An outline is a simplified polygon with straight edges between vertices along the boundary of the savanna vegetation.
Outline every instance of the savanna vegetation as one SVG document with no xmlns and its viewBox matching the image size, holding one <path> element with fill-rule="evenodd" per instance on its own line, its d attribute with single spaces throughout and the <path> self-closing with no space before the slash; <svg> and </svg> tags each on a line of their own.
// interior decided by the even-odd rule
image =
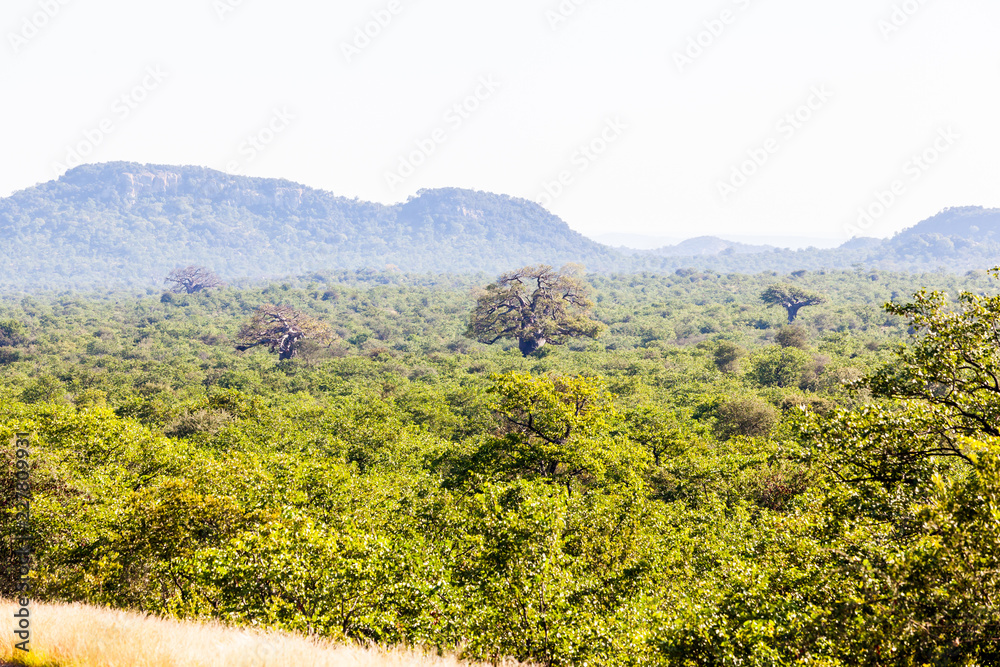
<svg viewBox="0 0 1000 667">
<path fill-rule="evenodd" d="M 473 667 L 477 664 L 415 650 L 349 645 L 288 632 L 250 628 L 230 628 L 216 622 L 182 621 L 133 612 L 77 604 L 34 604 L 31 609 L 36 629 L 32 641 L 32 651 L 26 655 L 15 646 L 19 640 L 9 633 L 0 634 L 0 661 L 7 666 L 12 659 L 29 667 L 49 667 L 65 665 L 80 667 L 279 667 L 286 665 L 307 665 L 311 667 Z M 19 608 L 0 599 L 0 614 L 10 618 Z"/>
<path fill-rule="evenodd" d="M 989 665 L 1000 661 L 1000 303 L 997 276 L 856 271 L 745 275 L 680 270 L 673 274 L 581 275 L 587 303 L 571 320 L 589 333 L 525 352 L 515 330 L 486 344 L 467 337 L 491 276 L 462 277 L 350 272 L 253 287 L 220 286 L 202 291 L 8 294 L 0 298 L 0 438 L 32 432 L 34 600 L 72 602 L 312 635 L 328 640 L 414 646 L 489 662 L 510 658 L 549 665 Z M 13 564 L 13 454 L 6 449 L 1 501 L 3 562 Z M 815 299 L 794 318 L 761 298 L 774 285 L 791 286 Z M 277 312 L 301 332 L 284 352 Z M 4 567 L 0 596 L 12 597 L 16 569 Z"/>
</svg>

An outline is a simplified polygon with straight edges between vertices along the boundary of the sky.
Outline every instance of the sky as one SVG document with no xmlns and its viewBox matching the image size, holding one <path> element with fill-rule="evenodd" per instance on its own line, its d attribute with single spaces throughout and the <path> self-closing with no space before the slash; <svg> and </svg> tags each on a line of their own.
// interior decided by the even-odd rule
<svg viewBox="0 0 1000 667">
<path fill-rule="evenodd" d="M 688 0 L 682 3 L 659 0 L 393 0 L 320 2 L 316 0 L 4 0 L 0 12 L 0 78 L 4 87 L 0 197 L 54 178 L 78 163 L 115 161 L 206 166 L 235 174 L 285 178 L 351 198 L 395 204 L 426 188 L 463 187 L 534 199 L 585 235 L 628 234 L 680 239 L 710 234 L 744 238 L 799 237 L 842 242 L 856 236 L 887 237 L 950 206 L 1000 206 L 1000 51 L 997 47 L 1000 5 L 996 0 Z"/>
</svg>

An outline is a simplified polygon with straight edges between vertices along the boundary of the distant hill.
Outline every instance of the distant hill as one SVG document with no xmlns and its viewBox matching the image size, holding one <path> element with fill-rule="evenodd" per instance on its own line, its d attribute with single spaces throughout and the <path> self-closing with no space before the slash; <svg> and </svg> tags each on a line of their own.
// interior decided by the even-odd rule
<svg viewBox="0 0 1000 667">
<path fill-rule="evenodd" d="M 1000 209 L 986 209 L 979 206 L 946 209 L 889 239 L 855 238 L 836 248 L 828 249 L 813 248 L 794 250 L 739 244 L 711 237 L 693 239 L 674 246 L 645 251 L 636 251 L 636 260 L 643 259 L 650 267 L 660 263 L 663 269 L 680 266 L 726 272 L 740 272 L 843 269 L 859 266 L 866 268 L 918 272 L 943 270 L 955 272 L 989 268 L 1000 264 Z"/>
<path fill-rule="evenodd" d="M 422 191 L 406 202 L 389 206 L 342 197 L 285 180 L 235 176 L 206 168 L 116 163 L 79 166 L 58 179 L 0 198 L 0 258 L 3 262 L 0 289 L 53 288 L 158 287 L 169 270 L 189 264 L 207 265 L 226 279 L 259 279 L 324 272 L 367 269 L 426 273 L 500 272 L 528 264 L 577 262 L 596 272 L 672 271 L 682 268 L 727 272 L 783 271 L 864 267 L 917 271 L 982 269 L 1000 263 L 1000 209 L 950 208 L 889 240 L 855 239 L 835 249 L 790 250 L 703 237 L 648 251 L 604 246 L 572 230 L 564 221 L 527 199 L 454 188 Z"/>
<path fill-rule="evenodd" d="M 709 236 L 703 236 L 684 241 L 676 245 L 655 249 L 652 254 L 671 257 L 691 257 L 740 254 L 750 254 L 774 251 L 774 246 L 760 245 L 750 245 Z"/>
<path fill-rule="evenodd" d="M 937 215 L 901 232 L 895 239 L 902 240 L 920 236 L 938 235 L 946 237 L 961 238 L 978 242 L 1000 241 L 1000 209 L 985 209 L 981 207 L 957 207 L 946 209 Z"/>
<path fill-rule="evenodd" d="M 673 237 L 655 236 L 627 233 L 604 233 L 589 237 L 599 243 L 629 251 L 637 249 L 654 249 L 667 245 L 679 243 L 682 239 Z"/>
<path fill-rule="evenodd" d="M 107 284 L 153 285 L 177 265 L 204 264 L 225 277 L 261 278 L 326 270 L 396 267 L 409 272 L 498 272 L 526 264 L 580 262 L 595 270 L 608 270 L 620 265 L 618 254 L 570 229 L 565 222 L 530 201 L 481 192 L 456 189 L 427 190 L 403 204 L 388 206 L 351 199 L 283 180 L 234 176 L 206 168 L 109 163 L 77 167 L 57 180 L 22 191 L 0 201 L 0 255 L 12 269 L 0 281 L 22 285 L 30 275 L 41 285 L 101 286 Z"/>
</svg>

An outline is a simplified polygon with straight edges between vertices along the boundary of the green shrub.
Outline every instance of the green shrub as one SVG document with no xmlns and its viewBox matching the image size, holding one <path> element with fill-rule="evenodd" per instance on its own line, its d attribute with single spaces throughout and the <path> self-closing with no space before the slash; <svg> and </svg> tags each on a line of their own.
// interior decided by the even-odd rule
<svg viewBox="0 0 1000 667">
<path fill-rule="evenodd" d="M 779 421 L 780 414 L 778 410 L 768 403 L 758 398 L 752 398 L 731 399 L 721 404 L 716 410 L 718 418 L 717 431 L 720 437 L 726 439 L 737 436 L 756 437 L 765 437 L 769 435 Z"/>
<path fill-rule="evenodd" d="M 782 328 L 775 336 L 775 340 L 782 348 L 790 348 L 807 349 L 809 346 L 809 338 L 808 333 L 805 328 L 799 325 L 789 325 Z"/>
<path fill-rule="evenodd" d="M 748 373 L 750 379 L 761 386 L 786 387 L 797 386 L 800 382 L 803 373 L 811 362 L 811 357 L 803 351 L 796 348 L 783 348 L 776 346 L 772 346 L 755 353 L 751 358 L 751 367 Z"/>
</svg>

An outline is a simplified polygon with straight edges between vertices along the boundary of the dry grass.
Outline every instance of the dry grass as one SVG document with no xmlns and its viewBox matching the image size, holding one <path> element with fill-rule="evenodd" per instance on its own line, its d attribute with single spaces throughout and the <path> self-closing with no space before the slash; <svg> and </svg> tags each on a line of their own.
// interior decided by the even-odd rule
<svg viewBox="0 0 1000 667">
<path fill-rule="evenodd" d="M 388 651 L 335 645 L 292 634 L 235 629 L 216 624 L 172 621 L 131 613 L 77 605 L 31 605 L 31 653 L 27 655 L 13 647 L 16 639 L 9 629 L 15 607 L 11 602 L 0 600 L 0 617 L 5 619 L 0 637 L 0 664 L 8 662 L 35 667 L 272 667 L 288 665 L 299 667 L 364 667 L 382 665 L 404 667 L 456 667 L 470 664 L 458 660 L 402 650 Z"/>
</svg>

